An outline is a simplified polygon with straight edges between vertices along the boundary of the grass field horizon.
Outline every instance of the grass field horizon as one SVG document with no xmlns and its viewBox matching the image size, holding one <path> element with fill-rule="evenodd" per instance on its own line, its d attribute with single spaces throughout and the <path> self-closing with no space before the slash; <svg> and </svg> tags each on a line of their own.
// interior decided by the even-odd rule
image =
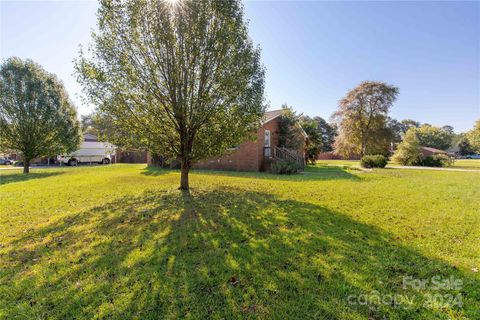
<svg viewBox="0 0 480 320">
<path fill-rule="evenodd" d="M 479 319 L 480 290 L 478 269 L 480 265 L 480 202 L 473 200 L 480 199 L 480 172 L 456 172 L 382 169 L 367 172 L 318 163 L 299 175 L 277 176 L 266 173 L 193 171 L 191 175 L 192 190 L 188 193 L 177 190 L 180 172 L 137 165 L 122 165 L 32 170 L 28 177 L 14 170 L 0 170 L 0 318 L 15 319 L 113 318 L 118 319 L 140 318 L 145 319 L 208 318 L 403 319 Z M 416 279 L 457 279 L 463 281 L 460 289 L 446 290 L 402 288 L 405 277 Z M 400 304 L 383 302 L 373 299 L 366 305 L 357 298 L 378 296 L 406 296 Z M 461 296 L 461 306 L 432 299 L 436 294 Z"/>
<path fill-rule="evenodd" d="M 446 168 L 463 169 L 469 169 L 480 170 L 480 160 L 474 159 L 456 159 L 452 166 Z M 360 160 L 317 160 L 316 163 L 318 165 L 335 165 L 356 166 L 360 166 Z M 401 166 L 401 164 L 391 161 L 389 161 L 387 165 L 390 166 Z M 423 167 L 418 167 L 421 168 Z"/>
</svg>

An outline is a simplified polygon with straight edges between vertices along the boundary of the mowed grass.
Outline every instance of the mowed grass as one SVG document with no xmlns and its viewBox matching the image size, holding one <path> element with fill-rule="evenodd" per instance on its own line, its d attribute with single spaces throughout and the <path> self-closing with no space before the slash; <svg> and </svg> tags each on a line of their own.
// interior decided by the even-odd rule
<svg viewBox="0 0 480 320">
<path fill-rule="evenodd" d="M 0 319 L 181 319 L 271 319 L 480 319 L 480 278 L 477 270 L 480 266 L 480 173 L 384 169 L 370 172 L 318 165 L 297 176 L 276 176 L 265 173 L 238 173 L 198 171 L 191 174 L 191 193 L 177 191 L 179 172 L 147 168 L 143 165 L 115 165 L 107 166 L 47 169 L 34 169 L 28 178 L 17 171 L 0 171 Z M 403 286 L 404 277 L 428 281 L 424 287 Z M 454 287 L 439 289 L 431 281 L 433 276 L 437 282 L 457 281 Z"/>
<path fill-rule="evenodd" d="M 452 168 L 480 170 L 480 160 L 476 159 L 458 159 L 454 161 Z M 360 167 L 360 161 L 356 160 L 317 160 L 316 163 L 317 165 L 328 166 L 345 166 Z M 400 164 L 390 161 L 387 166 L 399 166 Z"/>
<path fill-rule="evenodd" d="M 480 159 L 459 159 L 454 161 L 454 167 L 463 168 L 479 169 L 480 171 Z"/>
</svg>

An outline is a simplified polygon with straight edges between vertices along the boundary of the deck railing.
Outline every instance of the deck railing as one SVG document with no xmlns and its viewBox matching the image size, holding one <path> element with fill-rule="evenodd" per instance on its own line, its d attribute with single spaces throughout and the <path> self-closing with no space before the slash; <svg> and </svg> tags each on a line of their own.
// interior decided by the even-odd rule
<svg viewBox="0 0 480 320">
<path fill-rule="evenodd" d="M 305 167 L 305 158 L 300 152 L 281 147 L 264 147 L 264 158 L 270 158 L 274 160 L 285 161 L 291 161 L 297 163 L 299 169 L 303 171 Z"/>
</svg>

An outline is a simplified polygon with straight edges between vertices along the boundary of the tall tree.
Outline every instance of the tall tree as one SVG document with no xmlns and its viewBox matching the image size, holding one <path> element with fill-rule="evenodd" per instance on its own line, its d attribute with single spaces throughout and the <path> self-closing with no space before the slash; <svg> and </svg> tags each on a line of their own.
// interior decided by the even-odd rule
<svg viewBox="0 0 480 320">
<path fill-rule="evenodd" d="M 301 122 L 302 127 L 308 136 L 308 143 L 306 146 L 306 159 L 313 164 L 316 160 L 317 156 L 321 151 L 322 141 L 321 134 L 317 127 L 316 123 L 311 118 L 307 117 L 302 117 Z"/>
<path fill-rule="evenodd" d="M 449 133 L 451 136 L 455 136 L 454 127 L 449 125 L 445 125 L 441 127 L 442 131 Z"/>
<path fill-rule="evenodd" d="M 332 119 L 338 124 L 339 132 L 335 144 L 335 152 L 347 156 L 354 154 L 362 156 L 368 153 L 379 153 L 388 153 L 389 146 L 388 139 L 385 135 L 391 135 L 390 130 L 386 130 L 387 126 L 387 118 L 389 110 L 396 99 L 399 91 L 398 88 L 381 82 L 365 81 L 349 92 L 339 103 L 338 110 L 333 114 Z"/>
<path fill-rule="evenodd" d="M 403 134 L 405 134 L 410 128 L 415 127 L 413 128 L 418 128 L 422 125 L 420 122 L 410 119 L 404 119 L 406 120 L 402 120 L 401 122 Z"/>
<path fill-rule="evenodd" d="M 263 102 L 264 82 L 264 69 L 260 62 L 260 50 L 254 47 L 249 37 L 240 1 L 169 1 L 141 0 L 117 1 L 103 0 L 98 11 L 98 28 L 89 57 L 83 54 L 76 63 L 79 79 L 92 103 L 98 105 L 98 111 L 108 116 L 114 125 L 120 128 L 151 151 L 164 157 L 177 158 L 181 161 L 181 189 L 189 189 L 189 170 L 195 161 L 223 154 L 231 146 L 241 143 L 257 128 L 265 110 Z M 122 136 L 117 139 L 132 139 Z"/>
<path fill-rule="evenodd" d="M 333 146 L 335 138 L 337 134 L 337 129 L 335 125 L 336 124 L 331 124 L 329 123 L 324 119 L 318 116 L 317 116 L 313 118 L 313 120 L 316 124 L 319 131 L 321 135 L 321 151 L 324 152 L 328 152 L 333 151 Z"/>
<path fill-rule="evenodd" d="M 16 150 L 22 154 L 25 174 L 29 173 L 29 167 L 32 159 L 39 157 L 71 152 L 77 149 L 80 143 L 80 131 L 76 111 L 61 81 L 54 75 L 45 71 L 40 65 L 30 60 L 22 60 L 16 56 L 6 60 L 0 67 L 0 150 Z"/>
<path fill-rule="evenodd" d="M 454 129 L 450 130 L 451 126 L 446 126 L 441 128 L 433 126 L 428 124 L 425 124 L 416 130 L 416 134 L 419 141 L 422 146 L 430 147 L 439 149 L 444 150 L 448 149 L 452 144 L 453 136 L 454 138 L 453 130 Z"/>
<path fill-rule="evenodd" d="M 404 126 L 401 121 L 400 123 L 395 119 L 388 117 L 387 120 L 387 127 L 391 132 L 391 143 L 394 144 L 399 143 L 401 142 L 406 131 Z"/>
<path fill-rule="evenodd" d="M 99 136 L 101 129 L 99 125 L 97 117 L 95 113 L 94 112 L 86 115 L 81 115 L 80 123 L 81 129 L 83 133 L 87 133 Z"/>
<path fill-rule="evenodd" d="M 458 144 L 459 152 L 459 154 L 463 156 L 473 154 L 475 151 L 471 144 L 470 143 L 467 137 L 463 136 Z"/>
<path fill-rule="evenodd" d="M 307 155 L 308 160 L 313 163 L 318 155 L 319 152 L 328 152 L 333 150 L 333 145 L 336 134 L 336 127 L 327 123 L 323 118 L 316 116 L 318 117 L 311 118 L 307 116 L 302 116 L 300 120 L 301 125 L 304 130 L 308 136 Z"/>
<path fill-rule="evenodd" d="M 466 139 L 465 134 L 463 133 L 453 133 L 452 138 L 451 147 L 449 148 L 453 149 L 451 151 L 459 150 L 459 146 L 462 141 L 462 140 Z"/>
<path fill-rule="evenodd" d="M 478 119 L 475 123 L 474 127 L 469 131 L 466 134 L 466 136 L 470 145 L 471 145 L 473 150 L 478 153 L 480 153 L 480 119 Z"/>
<path fill-rule="evenodd" d="M 297 115 L 293 108 L 285 104 L 282 107 L 282 114 L 279 118 L 279 134 L 278 143 L 280 147 L 284 147 L 290 149 L 294 149 L 296 150 L 302 146 L 304 142 L 304 136 L 303 138 L 302 128 L 299 124 L 299 120 L 301 117 L 301 115 Z"/>
</svg>

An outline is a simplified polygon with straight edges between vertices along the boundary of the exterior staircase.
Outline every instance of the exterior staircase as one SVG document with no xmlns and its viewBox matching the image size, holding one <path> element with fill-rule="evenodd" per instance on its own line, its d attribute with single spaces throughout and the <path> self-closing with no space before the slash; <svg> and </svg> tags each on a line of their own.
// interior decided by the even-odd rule
<svg viewBox="0 0 480 320">
<path fill-rule="evenodd" d="M 303 154 L 297 151 L 281 147 L 264 147 L 264 162 L 266 167 L 265 170 L 269 169 L 272 162 L 281 161 L 291 161 L 296 163 L 300 171 L 304 171 L 305 167 L 305 158 Z"/>
</svg>

